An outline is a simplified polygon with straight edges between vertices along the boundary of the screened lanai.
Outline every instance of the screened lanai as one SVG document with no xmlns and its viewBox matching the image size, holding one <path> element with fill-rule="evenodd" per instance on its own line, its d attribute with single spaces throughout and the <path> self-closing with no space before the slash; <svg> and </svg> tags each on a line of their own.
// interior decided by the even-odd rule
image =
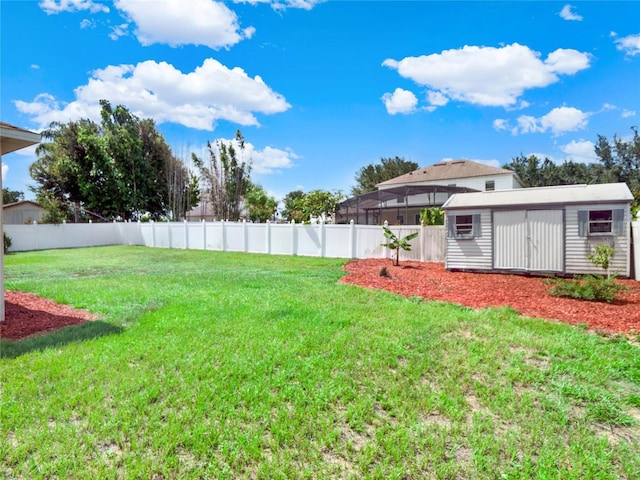
<svg viewBox="0 0 640 480">
<path fill-rule="evenodd" d="M 336 213 L 336 223 L 349 223 L 353 220 L 355 224 L 378 225 L 387 222 L 391 224 L 419 224 L 420 210 L 431 207 L 439 207 L 454 193 L 474 192 L 479 191 L 468 187 L 441 185 L 404 185 L 395 187 L 381 189 L 350 198 L 340 203 Z"/>
</svg>

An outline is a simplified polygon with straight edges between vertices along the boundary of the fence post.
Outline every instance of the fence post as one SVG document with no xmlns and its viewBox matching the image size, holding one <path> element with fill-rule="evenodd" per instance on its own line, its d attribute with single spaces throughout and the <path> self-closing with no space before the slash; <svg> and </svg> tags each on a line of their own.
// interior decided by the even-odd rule
<svg viewBox="0 0 640 480">
<path fill-rule="evenodd" d="M 385 249 L 385 258 L 388 259 L 390 258 L 390 249 L 386 248 Z M 384 227 L 388 228 L 389 224 L 388 225 L 388 221 L 385 220 L 383 224 L 384 226 Z"/>
<path fill-rule="evenodd" d="M 222 243 L 222 250 L 223 252 L 226 251 L 226 234 L 225 219 L 221 220 L 221 225 L 222 233 L 221 231 Z"/>
<path fill-rule="evenodd" d="M 356 258 L 356 242 L 355 227 L 355 223 L 353 219 L 350 221 L 349 240 L 350 252 L 349 252 L 351 260 L 352 259 Z"/>
<path fill-rule="evenodd" d="M 425 261 L 425 225 L 421 223 L 420 228 L 419 240 L 420 242 L 420 261 L 423 262 Z"/>
<path fill-rule="evenodd" d="M 204 219 L 202 219 L 202 223 L 203 245 L 203 250 L 207 250 L 206 235 L 206 223 Z"/>
<path fill-rule="evenodd" d="M 319 222 L 319 230 L 320 252 L 320 257 L 324 259 L 326 251 L 325 240 L 325 225 L 324 221 L 320 219 Z"/>
<path fill-rule="evenodd" d="M 242 219 L 243 231 L 243 251 L 244 253 L 248 253 L 248 225 L 246 219 Z"/>
<path fill-rule="evenodd" d="M 156 244 L 156 239 L 155 224 L 154 220 L 150 220 L 152 236 L 152 248 L 155 248 Z"/>
<path fill-rule="evenodd" d="M 185 249 L 189 249 L 189 241 L 188 226 L 186 218 L 183 222 L 184 222 L 184 233 Z"/>
<path fill-rule="evenodd" d="M 271 224 L 270 220 L 266 220 L 266 252 L 267 254 L 271 254 Z"/>
<path fill-rule="evenodd" d="M 291 251 L 292 256 L 293 256 L 297 255 L 297 250 L 296 227 L 295 220 L 291 220 L 291 229 L 292 227 L 291 234 Z"/>
</svg>

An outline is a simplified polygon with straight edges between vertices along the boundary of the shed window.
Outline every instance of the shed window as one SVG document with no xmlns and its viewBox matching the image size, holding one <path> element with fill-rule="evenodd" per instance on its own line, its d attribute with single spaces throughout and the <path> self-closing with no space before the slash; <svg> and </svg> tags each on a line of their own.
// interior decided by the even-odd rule
<svg viewBox="0 0 640 480">
<path fill-rule="evenodd" d="M 480 237 L 480 214 L 467 214 L 463 215 L 448 215 L 447 219 L 448 231 L 448 236 L 451 238 L 457 238 L 464 239 Z"/>
<path fill-rule="evenodd" d="M 494 191 L 495 189 L 495 181 L 493 180 L 489 180 L 485 182 L 485 191 Z"/>
<path fill-rule="evenodd" d="M 621 236 L 624 232 L 624 209 L 596 209 L 592 210 L 583 210 L 578 212 L 579 232 L 579 236 L 587 236 L 610 235 Z"/>
</svg>

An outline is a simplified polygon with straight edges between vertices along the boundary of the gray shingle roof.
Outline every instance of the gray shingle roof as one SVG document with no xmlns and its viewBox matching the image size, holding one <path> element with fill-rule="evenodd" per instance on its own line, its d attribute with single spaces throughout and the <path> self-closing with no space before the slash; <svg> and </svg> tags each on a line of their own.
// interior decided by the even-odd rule
<svg viewBox="0 0 640 480">
<path fill-rule="evenodd" d="M 467 160 L 457 160 L 453 161 L 441 162 L 435 164 L 394 178 L 381 183 L 376 186 L 380 187 L 419 182 L 424 182 L 448 180 L 473 177 L 493 175 L 515 175 L 515 172 L 503 168 L 493 167 L 480 163 Z"/>
</svg>

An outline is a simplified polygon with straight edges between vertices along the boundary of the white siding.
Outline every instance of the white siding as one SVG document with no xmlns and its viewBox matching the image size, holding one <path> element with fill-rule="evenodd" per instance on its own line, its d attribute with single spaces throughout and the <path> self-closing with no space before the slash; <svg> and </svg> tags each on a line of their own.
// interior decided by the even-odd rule
<svg viewBox="0 0 640 480">
<path fill-rule="evenodd" d="M 450 212 L 451 214 L 460 215 L 469 215 L 480 213 L 481 236 L 476 238 L 462 239 L 451 238 L 447 237 L 446 242 L 446 253 L 445 268 L 450 269 L 492 270 L 492 243 L 491 239 L 492 235 L 491 214 L 489 210 L 477 211 L 479 210 L 470 210 L 468 211 L 460 211 Z"/>
<path fill-rule="evenodd" d="M 630 234 L 629 224 L 630 214 L 628 205 L 612 204 L 598 204 L 597 209 L 625 208 L 625 217 L 623 235 L 619 236 L 579 236 L 578 211 L 596 207 L 592 206 L 572 206 L 566 208 L 566 274 L 604 273 L 602 268 L 594 266 L 587 257 L 598 244 L 606 244 L 614 248 L 615 252 L 610 265 L 610 272 L 616 272 L 622 276 L 630 276 Z"/>
<path fill-rule="evenodd" d="M 527 210 L 528 242 L 528 257 L 529 263 L 528 267 L 529 271 L 563 272 L 564 268 L 564 235 L 563 210 Z"/>
<path fill-rule="evenodd" d="M 527 270 L 527 234 L 526 211 L 522 210 L 514 211 L 502 211 L 493 213 L 494 237 L 494 245 L 493 249 L 494 261 L 494 268 L 499 269 L 504 269 Z"/>
</svg>

